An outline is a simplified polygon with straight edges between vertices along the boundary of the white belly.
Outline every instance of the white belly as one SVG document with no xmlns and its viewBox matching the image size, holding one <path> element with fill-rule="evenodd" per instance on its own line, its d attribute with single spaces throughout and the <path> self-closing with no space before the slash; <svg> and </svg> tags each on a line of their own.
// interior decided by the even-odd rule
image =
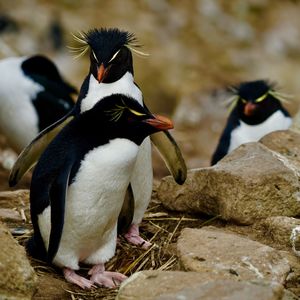
<svg viewBox="0 0 300 300">
<path fill-rule="evenodd" d="M 65 221 L 61 241 L 58 252 L 54 259 L 55 264 L 61 266 L 68 266 L 74 269 L 78 268 L 78 261 L 83 261 L 108 243 L 116 227 L 117 221 L 123 202 L 138 151 L 138 146 L 134 143 L 126 139 L 115 139 L 105 146 L 99 147 L 86 154 L 74 181 L 69 187 L 67 193 L 65 216 Z M 48 207 L 39 218 L 39 227 L 47 248 L 49 239 L 50 227 L 50 210 Z M 111 257 L 105 257 L 105 261 Z M 110 250 L 109 253 L 115 252 Z"/>
<path fill-rule="evenodd" d="M 137 224 L 141 222 L 142 218 L 151 198 L 153 178 L 151 154 L 151 144 L 150 139 L 148 136 L 141 145 L 139 151 L 135 167 L 130 181 L 133 190 L 135 203 L 135 208 L 133 220 L 133 223 Z M 81 111 L 85 111 L 92 108 L 95 104 L 105 97 L 115 94 L 123 94 L 131 97 L 137 100 L 143 106 L 143 101 L 142 94 L 139 88 L 135 85 L 132 74 L 128 72 L 124 76 L 117 81 L 109 84 L 101 83 L 99 84 L 97 80 L 91 74 L 89 81 L 89 94 L 82 100 L 81 107 Z"/>
<path fill-rule="evenodd" d="M 288 128 L 291 124 L 291 118 L 285 116 L 281 111 L 278 111 L 273 114 L 264 122 L 258 125 L 249 125 L 241 121 L 240 125 L 232 131 L 231 136 L 231 140 L 229 148 L 228 153 L 238 147 L 242 144 L 250 142 L 254 142 L 260 140 L 264 136 L 269 133 L 278 130 L 283 130 Z"/>
<path fill-rule="evenodd" d="M 36 95 L 36 94 L 44 89 L 41 85 L 35 83 L 24 75 L 21 71 L 21 65 L 25 58 L 12 58 L 6 59 L 0 62 L 0 72 L 2 76 L 0 79 L 0 129 L 7 137 L 11 145 L 18 152 L 24 148 L 38 133 L 38 117 L 31 101 Z"/>
</svg>

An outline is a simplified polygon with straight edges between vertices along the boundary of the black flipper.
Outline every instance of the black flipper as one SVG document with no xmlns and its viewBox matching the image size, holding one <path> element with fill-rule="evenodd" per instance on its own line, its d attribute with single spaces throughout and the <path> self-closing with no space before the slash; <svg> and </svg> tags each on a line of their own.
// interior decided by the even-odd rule
<svg viewBox="0 0 300 300">
<path fill-rule="evenodd" d="M 48 127 L 44 130 L 25 148 L 23 150 L 19 156 L 12 169 L 10 173 L 9 180 L 9 186 L 11 187 L 16 185 L 20 180 L 36 163 L 39 159 L 41 155 L 49 144 L 62 129 L 65 126 L 74 118 L 71 112 L 66 115 L 55 123 Z"/>
<path fill-rule="evenodd" d="M 230 146 L 231 138 L 231 134 L 234 129 L 241 124 L 240 123 L 238 116 L 236 112 L 236 109 L 234 109 L 229 116 L 225 127 L 222 133 L 219 141 L 215 151 L 212 156 L 211 161 L 211 165 L 214 165 L 226 155 L 227 155 Z"/>
<path fill-rule="evenodd" d="M 49 181 L 41 179 L 37 182 L 32 181 L 30 189 L 30 205 L 31 219 L 34 231 L 33 236 L 27 241 L 26 246 L 26 250 L 31 257 L 45 261 L 47 260 L 47 253 L 44 242 L 42 238 L 38 223 L 38 215 L 42 213 L 50 204 L 49 197 L 49 184 L 51 184 L 51 178 Z"/>
<path fill-rule="evenodd" d="M 49 241 L 48 254 L 47 258 L 48 262 L 52 262 L 53 259 L 57 252 L 61 238 L 63 229 L 65 212 L 65 204 L 70 173 L 73 164 L 69 163 L 63 165 L 58 176 L 54 181 L 50 189 L 49 195 L 50 199 L 51 209 L 51 228 Z"/>
<path fill-rule="evenodd" d="M 225 129 L 220 139 L 216 149 L 212 156 L 211 161 L 211 166 L 214 165 L 220 160 L 227 155 L 230 144 L 231 132 Z"/>
<path fill-rule="evenodd" d="M 134 197 L 132 188 L 130 183 L 127 189 L 125 197 L 121 211 L 118 218 L 118 234 L 123 234 L 127 232 L 132 222 L 134 214 L 134 205 L 135 205 L 134 201 Z"/>
<path fill-rule="evenodd" d="M 182 154 L 180 149 L 175 140 L 169 132 L 170 131 L 161 131 L 163 132 L 158 132 L 150 136 L 152 143 L 156 146 L 168 169 L 176 182 L 181 185 L 185 182 L 187 175 L 187 168 Z M 150 112 L 145 103 L 143 102 L 144 108 L 149 112 Z"/>
<path fill-rule="evenodd" d="M 182 184 L 185 182 L 187 175 L 187 168 L 184 159 L 178 146 L 174 139 L 168 131 L 164 131 L 153 134 L 150 136 L 151 140 L 158 150 L 170 172 L 173 176 L 175 180 L 178 184 Z"/>
</svg>

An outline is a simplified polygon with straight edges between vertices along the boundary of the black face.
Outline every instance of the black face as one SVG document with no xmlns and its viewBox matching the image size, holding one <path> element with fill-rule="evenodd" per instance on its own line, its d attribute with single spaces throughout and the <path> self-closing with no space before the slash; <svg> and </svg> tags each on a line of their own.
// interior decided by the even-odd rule
<svg viewBox="0 0 300 300">
<path fill-rule="evenodd" d="M 89 122 L 91 127 L 93 127 L 95 131 L 100 131 L 108 135 L 108 139 L 117 138 L 127 138 L 139 145 L 149 135 L 159 131 L 171 129 L 173 128 L 172 122 L 168 119 L 162 116 L 154 115 L 136 101 L 136 100 L 117 94 L 105 98 L 98 102 L 92 109 L 81 115 L 82 117 L 88 119 L 85 121 Z"/>
<path fill-rule="evenodd" d="M 100 51 L 96 53 L 92 49 L 91 51 L 90 58 L 91 64 L 90 68 L 91 72 L 95 78 L 100 82 L 107 83 L 111 83 L 116 81 L 120 79 L 126 72 L 130 72 L 133 76 L 132 55 L 130 51 L 127 47 L 123 46 L 115 52 L 108 55 L 108 58 L 103 58 Z M 103 69 L 103 73 L 100 75 L 100 73 Z M 102 78 L 98 78 L 101 76 L 102 74 Z"/>
<path fill-rule="evenodd" d="M 91 63 L 90 70 L 93 75 L 98 81 L 98 82 L 109 83 L 116 81 L 122 77 L 127 71 L 133 74 L 132 55 L 127 45 L 136 41 L 133 35 L 125 31 L 121 31 L 117 29 L 101 29 L 95 29 L 85 34 L 86 41 L 90 47 L 90 59 Z"/>
<path fill-rule="evenodd" d="M 282 107 L 279 100 L 272 96 L 272 85 L 262 80 L 257 81 L 247 82 L 242 83 L 236 88 L 237 92 L 238 100 L 236 108 L 237 111 L 241 120 L 250 125 L 259 124 L 265 120 L 276 111 Z"/>
</svg>

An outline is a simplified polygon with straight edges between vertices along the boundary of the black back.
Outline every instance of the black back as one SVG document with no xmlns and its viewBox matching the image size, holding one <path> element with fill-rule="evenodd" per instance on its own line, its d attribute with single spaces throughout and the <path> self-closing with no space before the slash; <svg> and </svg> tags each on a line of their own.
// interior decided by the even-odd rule
<svg viewBox="0 0 300 300">
<path fill-rule="evenodd" d="M 61 118 L 73 108 L 74 102 L 71 95 L 76 93 L 76 89 L 64 81 L 54 64 L 48 59 L 46 57 L 37 55 L 29 58 L 22 63 L 21 67 L 25 75 L 29 77 L 34 81 L 43 86 L 44 90 L 38 93 L 32 100 L 39 117 L 39 131 L 40 131 L 52 124 L 56 121 Z"/>
</svg>

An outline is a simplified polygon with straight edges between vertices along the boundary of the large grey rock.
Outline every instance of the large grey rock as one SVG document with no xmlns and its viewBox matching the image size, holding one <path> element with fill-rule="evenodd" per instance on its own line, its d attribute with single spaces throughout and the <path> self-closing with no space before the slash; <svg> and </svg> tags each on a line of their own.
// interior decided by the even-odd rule
<svg viewBox="0 0 300 300">
<path fill-rule="evenodd" d="M 228 155 L 213 167 L 189 170 L 185 184 L 181 186 L 176 184 L 170 176 L 163 178 L 157 192 L 158 197 L 166 208 L 173 210 L 191 212 L 201 212 L 211 215 L 219 215 L 226 220 L 231 220 L 243 224 L 251 224 L 260 219 L 272 216 L 297 216 L 300 212 L 300 185 L 299 181 L 300 171 L 292 162 L 282 155 L 271 150 L 259 143 L 249 143 L 241 146 Z"/>
<path fill-rule="evenodd" d="M 1 247 L 0 256 L 0 299 L 15 300 L 20 300 L 31 299 L 32 296 L 36 288 L 37 277 L 26 256 L 24 248 L 17 243 L 11 235 L 7 227 L 0 223 L 0 243 Z"/>
<path fill-rule="evenodd" d="M 249 280 L 261 280 L 274 281 L 283 284 L 290 270 L 290 266 L 287 260 L 276 250 L 270 247 L 235 234 L 225 232 L 219 229 L 212 227 L 207 227 L 200 229 L 192 229 L 186 228 L 182 231 L 177 243 L 178 256 L 181 264 L 186 271 L 193 271 L 201 273 L 206 276 L 207 280 L 220 279 Z"/>
<path fill-rule="evenodd" d="M 263 300 L 269 300 L 294 299 L 292 298 L 285 298 L 286 293 L 283 289 L 282 285 L 274 283 L 273 284 L 262 282 L 240 282 L 229 280 L 203 281 L 201 275 L 193 272 L 157 271 L 144 271 L 135 274 L 122 284 L 118 293 L 117 300 L 135 300 L 139 299 L 148 300 L 172 300 L 176 299 L 203 300 L 241 300 L 239 299 L 248 300 L 256 299 Z"/>
</svg>

